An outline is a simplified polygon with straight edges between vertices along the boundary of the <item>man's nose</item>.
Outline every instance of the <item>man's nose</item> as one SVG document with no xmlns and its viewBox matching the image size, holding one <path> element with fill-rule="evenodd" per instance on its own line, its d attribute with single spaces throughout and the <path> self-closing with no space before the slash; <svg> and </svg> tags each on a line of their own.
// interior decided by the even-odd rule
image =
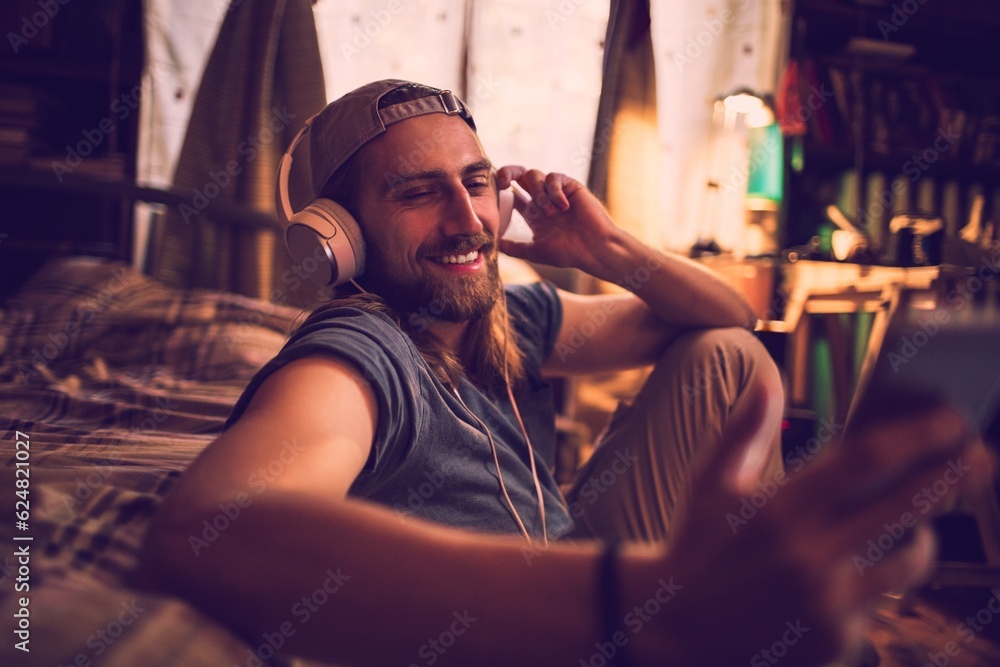
<svg viewBox="0 0 1000 667">
<path fill-rule="evenodd" d="M 472 197 L 464 189 L 460 192 L 456 192 L 449 200 L 443 223 L 443 233 L 448 236 L 455 235 L 473 235 L 481 233 L 484 228 L 482 221 L 477 213 Z"/>
</svg>

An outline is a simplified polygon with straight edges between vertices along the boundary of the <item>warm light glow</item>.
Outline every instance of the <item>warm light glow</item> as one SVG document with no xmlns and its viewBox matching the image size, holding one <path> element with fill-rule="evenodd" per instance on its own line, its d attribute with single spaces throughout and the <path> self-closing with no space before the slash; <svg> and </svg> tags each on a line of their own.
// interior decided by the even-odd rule
<svg viewBox="0 0 1000 667">
<path fill-rule="evenodd" d="M 727 96 L 724 101 L 725 106 L 727 110 L 736 113 L 751 114 L 758 113 L 766 107 L 763 101 L 760 97 L 744 92 Z"/>
<path fill-rule="evenodd" d="M 767 127 L 775 123 L 775 119 L 773 111 L 767 106 L 762 103 L 759 108 L 752 111 L 747 115 L 746 124 L 748 128 L 760 128 Z"/>
<path fill-rule="evenodd" d="M 774 113 L 761 97 L 747 90 L 743 90 L 726 96 L 717 102 L 724 108 L 728 115 L 734 116 L 739 115 L 743 116 L 745 126 L 749 128 L 766 127 L 775 122 Z"/>
<path fill-rule="evenodd" d="M 842 261 L 848 260 L 858 251 L 864 248 L 865 240 L 863 236 L 857 232 L 840 229 L 832 231 L 831 244 L 831 248 L 834 256 L 837 260 Z"/>
</svg>

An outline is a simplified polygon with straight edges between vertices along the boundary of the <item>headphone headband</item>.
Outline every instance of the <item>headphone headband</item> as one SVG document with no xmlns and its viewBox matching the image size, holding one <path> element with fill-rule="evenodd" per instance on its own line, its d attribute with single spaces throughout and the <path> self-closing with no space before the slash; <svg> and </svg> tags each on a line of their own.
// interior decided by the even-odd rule
<svg viewBox="0 0 1000 667">
<path fill-rule="evenodd" d="M 276 208 L 283 224 L 287 226 L 293 216 L 293 212 L 288 191 L 288 185 L 294 150 L 310 128 L 314 116 L 307 120 L 295 136 L 279 162 L 277 178 L 276 197 Z"/>
</svg>

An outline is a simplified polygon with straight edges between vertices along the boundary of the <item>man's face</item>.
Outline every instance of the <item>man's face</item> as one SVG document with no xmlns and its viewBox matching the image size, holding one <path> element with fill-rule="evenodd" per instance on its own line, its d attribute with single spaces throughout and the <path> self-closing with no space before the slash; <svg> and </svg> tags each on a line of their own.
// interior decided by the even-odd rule
<svg viewBox="0 0 1000 667">
<path fill-rule="evenodd" d="M 359 216 L 367 244 L 366 270 L 362 281 L 367 289 L 381 296 L 399 312 L 423 312 L 446 321 L 461 322 L 488 313 L 500 293 L 495 240 L 499 224 L 496 189 L 492 169 L 474 132 L 460 117 L 434 113 L 401 121 L 389 127 L 385 133 L 365 146 L 362 162 L 365 174 L 359 200 Z"/>
</svg>

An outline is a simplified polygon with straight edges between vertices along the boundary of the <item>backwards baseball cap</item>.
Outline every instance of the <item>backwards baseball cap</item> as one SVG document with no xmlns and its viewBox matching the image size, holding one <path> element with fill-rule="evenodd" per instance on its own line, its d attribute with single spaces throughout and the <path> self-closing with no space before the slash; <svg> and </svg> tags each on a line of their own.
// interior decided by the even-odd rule
<svg viewBox="0 0 1000 667">
<path fill-rule="evenodd" d="M 392 124 L 412 117 L 432 113 L 460 115 L 475 132 L 475 123 L 466 105 L 452 92 L 402 80 L 390 79 L 366 84 L 330 103 L 310 120 L 310 152 L 313 189 L 316 194 L 320 193 L 337 170 L 365 144 L 380 135 Z M 388 93 L 401 89 L 412 91 L 411 100 L 380 106 L 380 102 Z"/>
</svg>

